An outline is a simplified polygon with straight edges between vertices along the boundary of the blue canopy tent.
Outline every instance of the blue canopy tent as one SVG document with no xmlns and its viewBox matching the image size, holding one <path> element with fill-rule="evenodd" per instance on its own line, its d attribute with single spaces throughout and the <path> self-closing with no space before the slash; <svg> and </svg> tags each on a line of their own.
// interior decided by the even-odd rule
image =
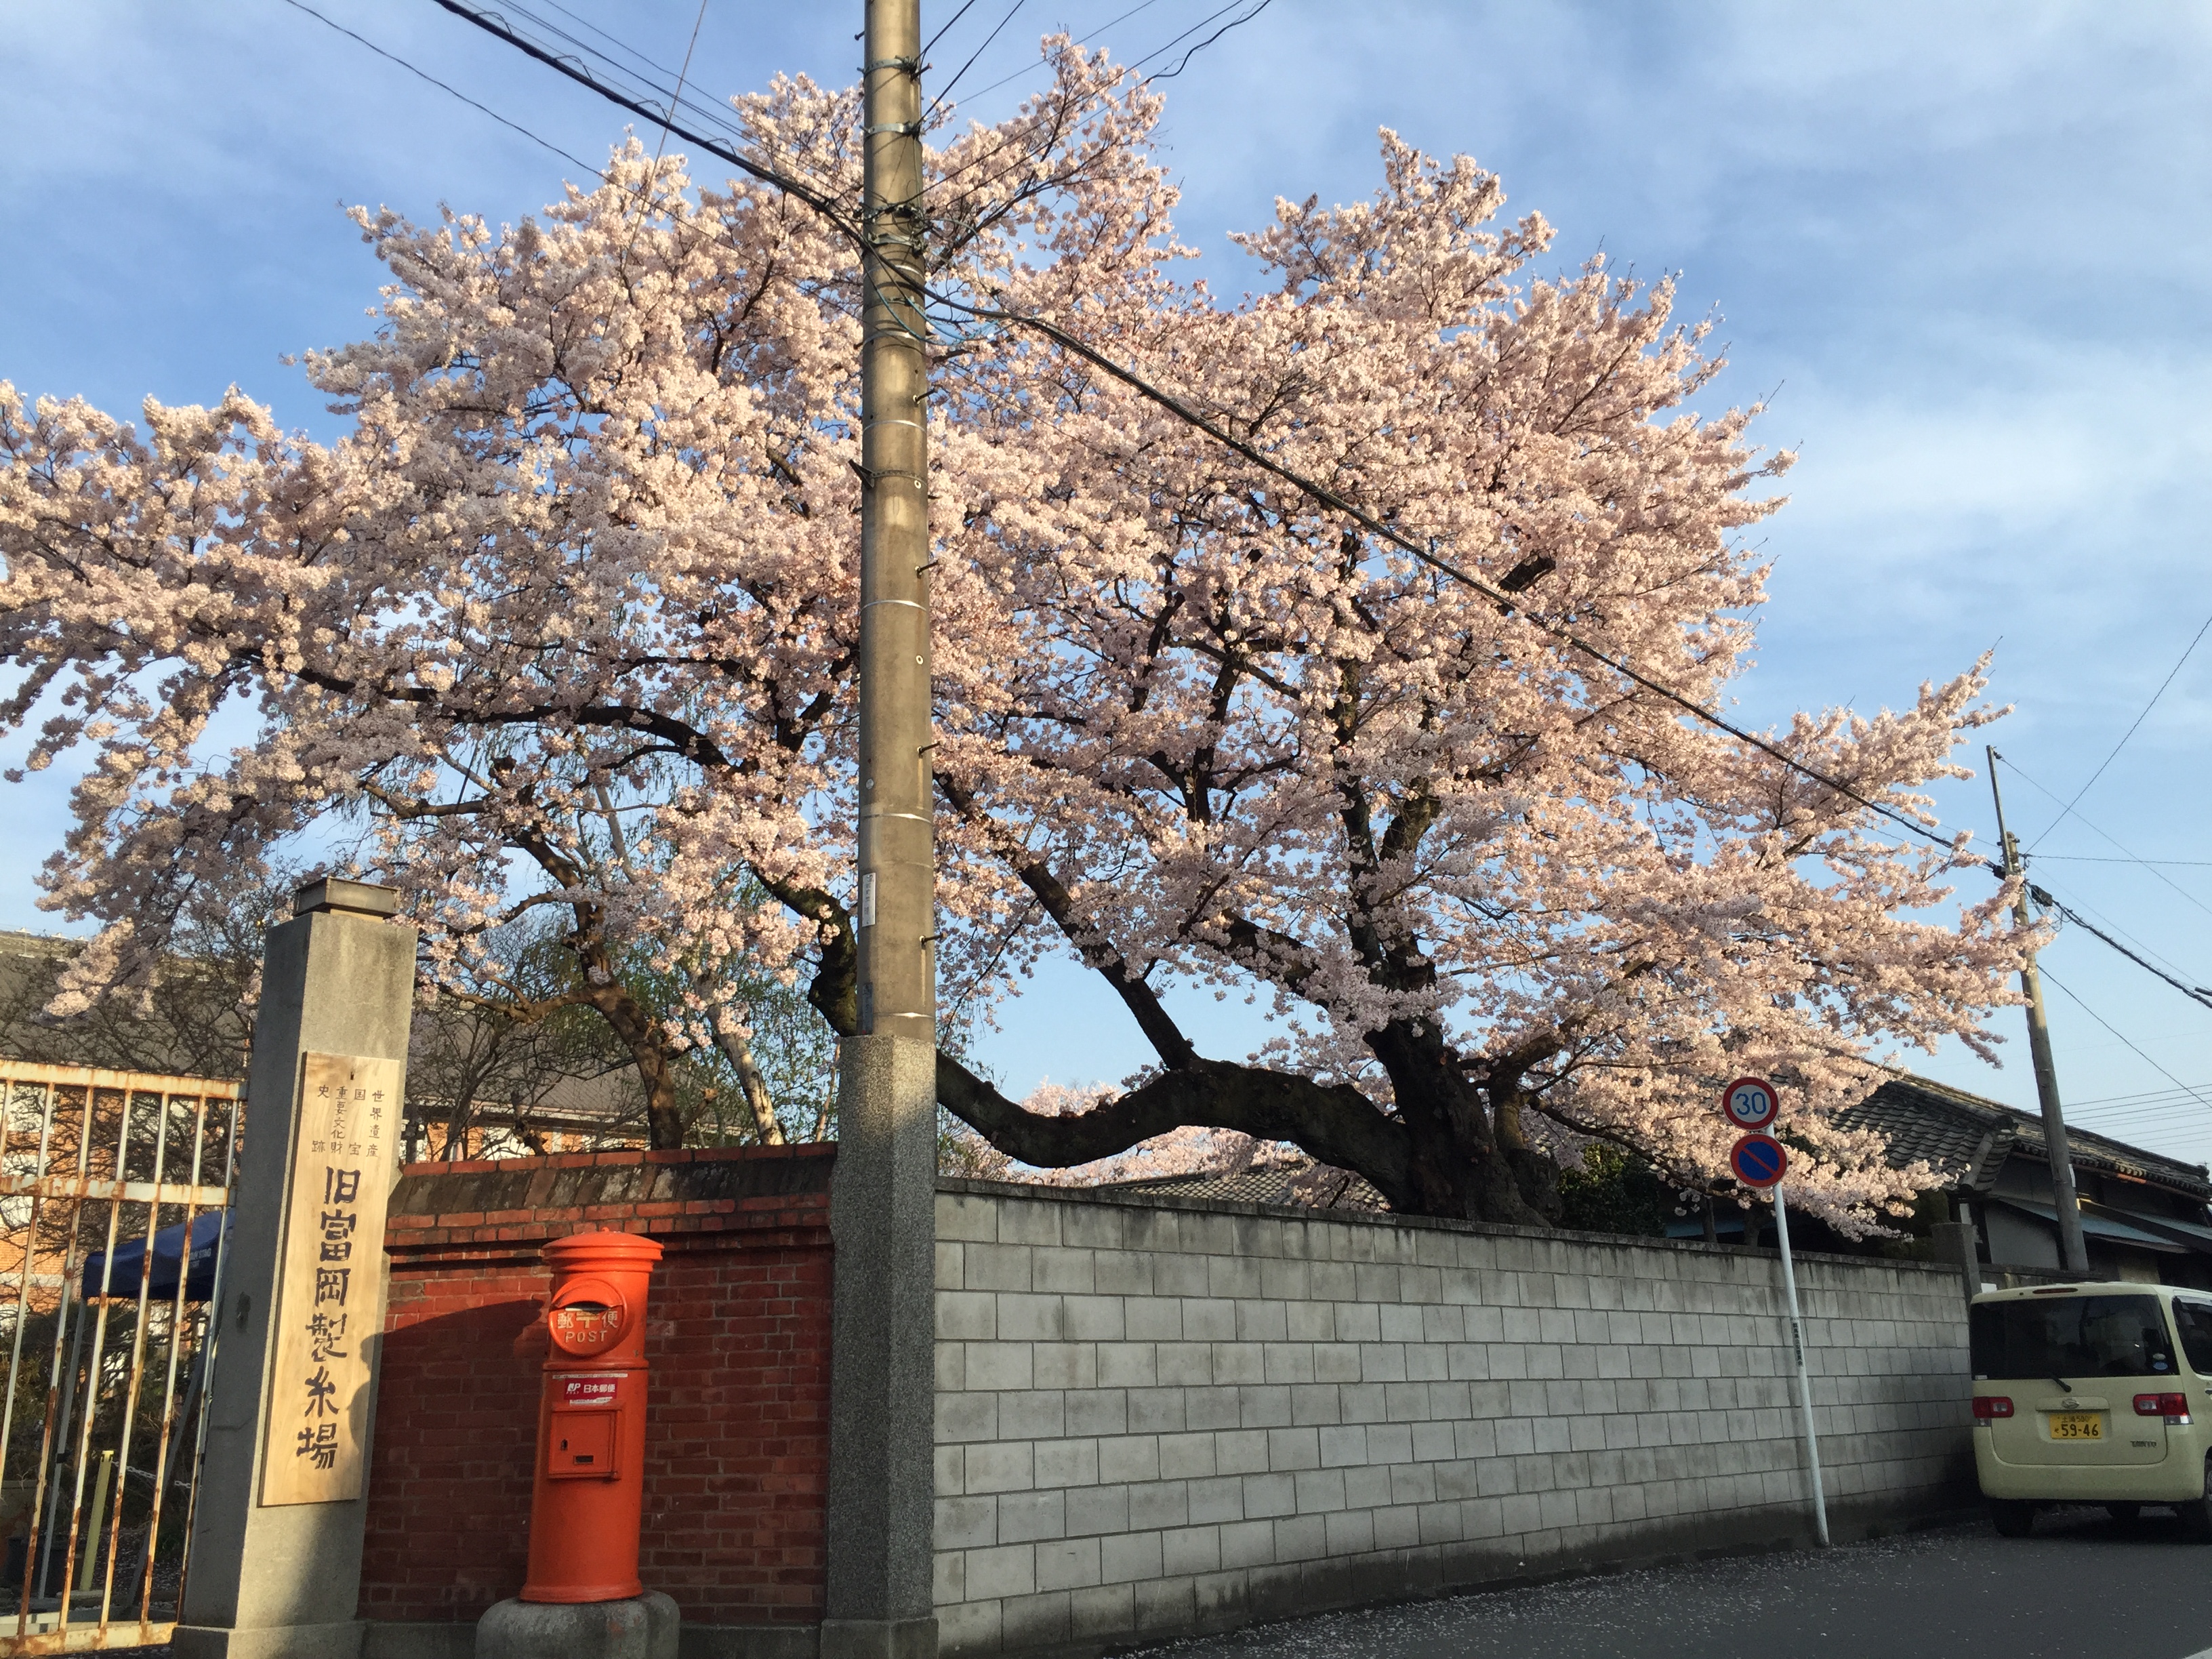
<svg viewBox="0 0 2212 1659">
<path fill-rule="evenodd" d="M 185 1273 L 185 1299 L 204 1303 L 213 1297 L 218 1244 L 226 1224 L 227 1212 L 210 1210 L 191 1219 L 188 1269 L 185 1267 L 186 1223 L 179 1223 L 160 1230 L 152 1235 L 153 1261 L 148 1293 L 153 1302 L 173 1301 L 176 1297 L 180 1270 Z M 149 1240 L 140 1237 L 116 1247 L 111 1270 L 108 1252 L 97 1252 L 87 1258 L 81 1283 L 81 1296 L 89 1298 L 105 1295 L 137 1298 Z"/>
</svg>

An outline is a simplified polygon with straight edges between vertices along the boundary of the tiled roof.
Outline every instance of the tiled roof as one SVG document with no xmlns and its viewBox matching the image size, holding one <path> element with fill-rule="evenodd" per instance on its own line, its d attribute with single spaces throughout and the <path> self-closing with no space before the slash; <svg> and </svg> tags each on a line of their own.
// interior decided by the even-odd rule
<svg viewBox="0 0 2212 1659">
<path fill-rule="evenodd" d="M 1987 1192 L 2008 1155 L 2047 1162 L 2041 1117 L 1911 1073 L 1897 1073 L 1864 1100 L 1837 1115 L 1838 1127 L 1876 1129 L 1887 1137 L 1893 1167 L 1923 1160 L 1943 1173 L 1943 1185 Z M 2070 1125 L 2068 1134 L 2076 1169 L 2129 1175 L 2203 1201 L 2212 1200 L 2212 1182 L 2204 1166 L 2190 1164 Z M 1207 1200 L 1297 1206 L 1292 1186 L 1302 1165 L 1262 1166 L 1236 1175 L 1189 1174 L 1115 1183 L 1104 1189 Z M 1354 1175 L 1334 1207 L 1382 1210 L 1388 1207 L 1380 1193 Z"/>
<path fill-rule="evenodd" d="M 1293 1193 L 1292 1185 L 1304 1166 L 1294 1164 L 1257 1168 L 1236 1175 L 1188 1174 L 1106 1184 L 1099 1189 L 1202 1200 L 1298 1206 L 1307 1203 Z M 1381 1194 L 1363 1178 L 1352 1174 L 1330 1207 L 1379 1210 L 1388 1208 Z"/>
<path fill-rule="evenodd" d="M 1875 1129 L 1887 1136 L 1893 1166 L 1924 1159 L 1946 1174 L 1946 1183 L 1985 1192 L 2009 1154 L 2048 1162 L 2041 1117 L 1928 1079 L 1899 1072 L 1859 1103 L 1836 1115 L 1838 1127 Z M 2075 1167 L 2144 1179 L 2202 1200 L 2212 1199 L 2212 1182 L 2204 1166 L 2187 1164 L 2070 1125 L 2066 1133 Z"/>
</svg>

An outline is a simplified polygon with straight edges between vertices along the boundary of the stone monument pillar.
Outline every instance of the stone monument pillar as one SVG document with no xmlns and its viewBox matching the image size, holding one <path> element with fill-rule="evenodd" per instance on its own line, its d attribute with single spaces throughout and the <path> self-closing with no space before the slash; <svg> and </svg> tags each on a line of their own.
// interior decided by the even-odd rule
<svg viewBox="0 0 2212 1659">
<path fill-rule="evenodd" d="M 193 1516 L 187 1582 L 172 1646 L 179 1659 L 357 1659 L 364 1627 L 356 1620 L 386 1267 L 383 1247 L 385 1206 L 398 1173 L 415 957 L 416 930 L 392 923 L 398 899 L 392 889 L 331 878 L 300 890 L 292 919 L 269 930 L 248 1081 L 243 1145 L 221 1284 L 205 1447 Z"/>
</svg>

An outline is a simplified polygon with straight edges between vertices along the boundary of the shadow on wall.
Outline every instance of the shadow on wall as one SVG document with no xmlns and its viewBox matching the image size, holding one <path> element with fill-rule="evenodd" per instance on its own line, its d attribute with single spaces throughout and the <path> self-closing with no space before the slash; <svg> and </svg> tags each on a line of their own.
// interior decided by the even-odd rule
<svg viewBox="0 0 2212 1659">
<path fill-rule="evenodd" d="M 573 1155 L 410 1167 L 395 1192 L 386 1246 L 392 1267 L 358 1617 L 384 1626 L 452 1626 L 516 1594 L 525 1580 L 550 1275 L 539 1252 L 546 1242 L 595 1225 L 638 1231 L 664 1245 L 647 1313 L 648 1401 L 641 1577 L 678 1601 L 687 1627 L 811 1625 L 821 1620 L 824 1590 L 831 1264 L 827 1216 L 829 1149 L 777 1148 Z"/>
<path fill-rule="evenodd" d="M 531 1297 L 493 1302 L 402 1324 L 399 1308 L 384 1340 L 363 1565 L 362 1614 L 369 1619 L 473 1620 L 495 1601 L 513 1595 L 524 1581 L 544 1335 L 540 1298 Z"/>
</svg>

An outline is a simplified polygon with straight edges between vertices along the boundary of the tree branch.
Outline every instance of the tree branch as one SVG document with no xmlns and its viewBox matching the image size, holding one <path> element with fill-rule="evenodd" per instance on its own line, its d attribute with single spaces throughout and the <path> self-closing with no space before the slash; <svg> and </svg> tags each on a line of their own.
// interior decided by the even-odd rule
<svg viewBox="0 0 2212 1659">
<path fill-rule="evenodd" d="M 1382 1115 L 1365 1095 L 1351 1085 L 1328 1085 L 1270 1069 L 1197 1058 L 1078 1115 L 1052 1116 L 1030 1113 L 940 1049 L 936 1063 L 939 1103 L 1009 1156 L 1042 1167 L 1069 1167 L 1108 1157 L 1179 1127 L 1198 1125 L 1237 1131 L 1263 1140 L 1291 1141 L 1322 1163 L 1358 1170 L 1398 1210 L 1419 1210 L 1408 1139 L 1402 1127 Z"/>
</svg>

